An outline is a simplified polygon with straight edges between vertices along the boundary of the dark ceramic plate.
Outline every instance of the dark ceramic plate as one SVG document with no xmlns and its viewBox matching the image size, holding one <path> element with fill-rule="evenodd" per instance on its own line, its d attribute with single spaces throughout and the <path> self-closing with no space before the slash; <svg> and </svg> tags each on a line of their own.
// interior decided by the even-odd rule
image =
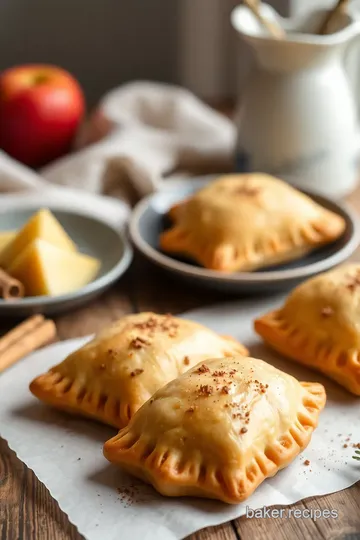
<svg viewBox="0 0 360 540">
<path fill-rule="evenodd" d="M 333 243 L 317 250 L 298 260 L 253 272 L 247 272 L 225 273 L 206 269 L 190 261 L 173 257 L 161 251 L 159 247 L 159 235 L 168 226 L 166 213 L 173 204 L 184 199 L 213 179 L 208 176 L 198 178 L 173 181 L 161 191 L 144 199 L 135 207 L 130 224 L 130 236 L 137 249 L 147 258 L 162 268 L 196 284 L 227 292 L 240 293 L 271 293 L 289 289 L 301 281 L 331 268 L 343 262 L 352 255 L 360 243 L 359 220 L 353 211 L 344 205 L 322 196 L 305 192 L 321 205 L 341 215 L 346 220 L 346 230 L 340 239 Z"/>
</svg>

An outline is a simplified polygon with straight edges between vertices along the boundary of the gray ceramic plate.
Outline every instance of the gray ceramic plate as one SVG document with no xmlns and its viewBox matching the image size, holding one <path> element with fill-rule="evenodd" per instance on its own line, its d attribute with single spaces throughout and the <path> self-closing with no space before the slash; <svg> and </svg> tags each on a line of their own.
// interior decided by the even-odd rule
<svg viewBox="0 0 360 540">
<path fill-rule="evenodd" d="M 159 235 L 168 225 L 166 218 L 167 211 L 173 204 L 185 198 L 214 178 L 208 176 L 192 179 L 187 179 L 170 182 L 163 190 L 144 199 L 134 209 L 130 224 L 130 235 L 135 246 L 144 256 L 162 268 L 196 284 L 227 292 L 251 294 L 258 293 L 270 293 L 288 289 L 294 286 L 299 282 L 314 275 L 327 270 L 341 263 L 351 256 L 360 243 L 359 221 L 356 215 L 348 208 L 343 205 L 321 196 L 308 193 L 312 198 L 325 207 L 343 216 L 347 225 L 345 233 L 338 241 L 315 251 L 299 260 L 286 264 L 254 272 L 226 273 L 205 269 L 191 262 L 175 258 L 160 251 L 159 244 Z"/>
<path fill-rule="evenodd" d="M 93 281 L 80 289 L 68 294 L 54 297 L 48 296 L 28 297 L 10 302 L 0 301 L 0 315 L 22 317 L 35 313 L 54 314 L 77 307 L 98 295 L 118 279 L 127 270 L 132 258 L 132 250 L 124 234 L 116 230 L 108 224 L 88 215 L 73 211 L 60 209 L 58 204 L 55 209 L 51 204 L 47 206 L 52 212 L 77 245 L 81 252 L 98 258 L 101 262 L 99 273 Z M 13 208 L 0 211 L 0 231 L 19 229 L 40 207 L 31 203 L 25 207 L 23 203 L 20 208 Z"/>
</svg>

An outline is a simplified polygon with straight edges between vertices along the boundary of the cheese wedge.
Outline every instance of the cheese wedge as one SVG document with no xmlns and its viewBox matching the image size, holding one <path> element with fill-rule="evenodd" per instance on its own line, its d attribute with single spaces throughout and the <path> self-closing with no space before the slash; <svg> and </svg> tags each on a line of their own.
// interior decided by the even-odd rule
<svg viewBox="0 0 360 540">
<path fill-rule="evenodd" d="M 14 261 L 25 248 L 28 245 L 36 239 L 43 239 L 57 247 L 72 252 L 77 252 L 76 246 L 68 235 L 58 221 L 48 209 L 42 209 L 31 217 L 25 225 L 20 230 L 15 237 L 0 253 L 0 266 L 7 270 Z"/>
<path fill-rule="evenodd" d="M 8 244 L 14 239 L 16 235 L 16 231 L 4 231 L 0 232 L 0 254 Z"/>
<path fill-rule="evenodd" d="M 30 296 L 49 295 L 53 296 L 62 295 L 77 290 L 93 280 L 98 272 L 100 267 L 100 261 L 87 255 L 61 249 L 42 239 L 37 239 L 30 243 L 25 249 L 15 260 L 9 268 L 8 271 L 11 275 L 20 280 L 25 286 L 26 296 Z"/>
</svg>

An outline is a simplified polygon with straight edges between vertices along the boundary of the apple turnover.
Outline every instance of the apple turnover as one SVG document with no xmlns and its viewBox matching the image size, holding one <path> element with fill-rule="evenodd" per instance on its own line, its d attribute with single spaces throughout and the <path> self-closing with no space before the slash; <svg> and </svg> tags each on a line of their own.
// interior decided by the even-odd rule
<svg viewBox="0 0 360 540">
<path fill-rule="evenodd" d="M 173 223 L 172 227 L 160 235 L 160 246 L 165 252 L 189 257 L 206 268 L 223 272 L 249 271 L 299 258 L 315 248 L 335 240 L 341 236 L 345 229 L 345 222 L 342 217 L 322 207 L 310 198 L 279 179 L 263 174 L 248 174 L 226 175 L 209 184 L 188 199 L 172 207 L 169 212 L 169 216 Z"/>
<path fill-rule="evenodd" d="M 222 337 L 200 324 L 168 315 L 159 315 L 152 313 L 141 313 L 124 317 L 99 334 L 91 341 L 70 355 L 61 363 L 35 379 L 30 385 L 31 392 L 41 400 L 48 404 L 69 412 L 82 414 L 119 428 L 125 426 L 133 415 L 158 389 L 190 368 L 203 359 L 213 356 L 220 357 L 247 353 L 246 349 L 239 343 L 231 338 Z"/>
<path fill-rule="evenodd" d="M 325 405 L 326 397 L 324 387 L 317 383 L 299 382 L 293 377 L 260 360 L 239 355 L 229 359 L 211 359 L 199 364 L 155 393 L 134 416 L 128 425 L 104 445 L 104 454 L 107 459 L 154 486 L 161 494 L 169 496 L 198 496 L 217 499 L 230 503 L 238 503 L 247 498 L 266 477 L 273 476 L 280 469 L 286 466 L 308 445 L 313 431 L 317 425 L 320 411 Z"/>
<path fill-rule="evenodd" d="M 283 307 L 266 314 L 255 321 L 255 330 L 268 344 L 281 353 L 298 362 L 320 371 L 340 384 L 356 395 L 360 395 L 360 328 L 359 324 L 360 288 L 360 264 L 347 264 L 308 280 L 294 289 L 287 299 Z"/>
</svg>

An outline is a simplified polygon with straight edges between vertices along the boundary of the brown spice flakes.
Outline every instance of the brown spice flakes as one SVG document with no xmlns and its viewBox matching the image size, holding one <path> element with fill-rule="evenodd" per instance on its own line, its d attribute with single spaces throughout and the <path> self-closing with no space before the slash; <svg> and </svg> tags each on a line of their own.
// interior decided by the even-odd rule
<svg viewBox="0 0 360 540">
<path fill-rule="evenodd" d="M 132 377 L 136 377 L 135 376 L 140 374 L 144 372 L 144 369 L 138 369 L 140 368 L 136 369 L 130 373 L 131 378 Z"/>
<path fill-rule="evenodd" d="M 141 490 L 138 485 L 134 484 L 130 484 L 129 486 L 125 487 L 120 487 L 116 489 L 119 495 L 119 499 L 123 506 L 126 508 L 133 505 L 134 503 L 143 502 L 145 501 L 142 495 Z"/>
<path fill-rule="evenodd" d="M 333 308 L 329 306 L 324 306 L 321 311 L 321 315 L 325 318 L 331 317 L 332 316 L 334 312 Z"/>
<path fill-rule="evenodd" d="M 310 464 L 310 462 L 308 459 L 304 461 L 304 465 L 307 466 L 311 465 Z"/>
<path fill-rule="evenodd" d="M 348 446 L 349 445 L 345 443 L 343 446 L 343 448 L 347 448 Z"/>
<path fill-rule="evenodd" d="M 353 443 L 352 446 L 354 448 L 360 449 L 360 443 Z"/>
<path fill-rule="evenodd" d="M 183 361 L 185 365 L 189 365 L 190 364 L 190 360 L 189 356 L 185 356 Z"/>
<path fill-rule="evenodd" d="M 229 394 L 230 390 L 229 386 L 223 386 L 221 390 L 221 393 L 224 394 Z"/>
<path fill-rule="evenodd" d="M 195 409 L 195 408 L 196 407 L 193 406 L 189 407 L 186 411 L 186 412 L 191 413 L 193 413 Z"/>
<path fill-rule="evenodd" d="M 133 327 L 140 330 L 152 330 L 157 327 L 158 323 L 157 319 L 154 316 L 150 316 L 148 319 L 142 322 L 133 324 Z"/>
<path fill-rule="evenodd" d="M 346 288 L 352 292 L 360 285 L 360 276 L 358 272 L 355 276 L 349 276 L 349 282 L 346 286 Z"/>
<path fill-rule="evenodd" d="M 170 313 L 164 316 L 166 317 L 160 319 L 153 315 L 149 316 L 149 318 L 141 322 L 133 324 L 133 328 L 140 329 L 138 330 L 148 331 L 149 335 L 154 336 L 154 332 L 157 331 L 168 332 L 169 337 L 176 337 L 179 324 L 176 320 L 175 321 Z"/>
<path fill-rule="evenodd" d="M 130 344 L 130 348 L 140 349 L 144 347 L 145 346 L 149 346 L 150 344 L 151 343 L 147 340 L 138 336 L 138 337 L 135 338 L 131 340 Z"/>
<path fill-rule="evenodd" d="M 237 188 L 236 188 L 233 193 L 238 195 L 242 195 L 250 197 L 253 197 L 259 194 L 261 190 L 260 187 L 250 186 L 242 186 Z"/>
<path fill-rule="evenodd" d="M 202 373 L 206 373 L 210 371 L 210 369 L 204 364 L 203 364 L 197 369 L 197 373 L 201 374 Z"/>
<path fill-rule="evenodd" d="M 220 377 L 225 376 L 226 372 L 225 371 L 217 370 L 216 372 L 215 370 L 212 374 L 213 377 Z"/>
<path fill-rule="evenodd" d="M 246 427 L 242 427 L 240 431 L 241 434 L 245 434 L 248 430 Z"/>
<path fill-rule="evenodd" d="M 208 396 L 212 394 L 213 392 L 213 387 L 209 385 L 200 385 L 199 391 L 199 395 Z"/>
</svg>

